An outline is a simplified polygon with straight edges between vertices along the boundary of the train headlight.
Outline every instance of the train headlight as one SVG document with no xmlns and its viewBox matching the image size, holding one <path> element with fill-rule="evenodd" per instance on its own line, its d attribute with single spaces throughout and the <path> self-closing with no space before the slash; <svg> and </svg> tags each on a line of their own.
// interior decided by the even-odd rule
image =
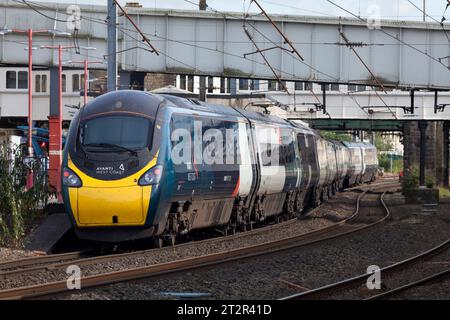
<svg viewBox="0 0 450 320">
<path fill-rule="evenodd" d="M 150 169 L 144 174 L 143 174 L 139 180 L 138 184 L 141 186 L 155 185 L 159 183 L 161 178 L 162 172 L 162 166 L 158 165 Z"/>
<path fill-rule="evenodd" d="M 82 185 L 81 179 L 77 176 L 75 172 L 68 168 L 64 168 L 63 171 L 63 184 L 64 186 L 69 187 L 80 188 Z"/>
</svg>

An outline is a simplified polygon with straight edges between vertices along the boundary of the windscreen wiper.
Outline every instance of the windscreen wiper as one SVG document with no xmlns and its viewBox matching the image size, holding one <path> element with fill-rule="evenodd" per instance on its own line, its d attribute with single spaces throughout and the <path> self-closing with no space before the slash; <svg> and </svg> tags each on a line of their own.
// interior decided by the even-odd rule
<svg viewBox="0 0 450 320">
<path fill-rule="evenodd" d="M 138 156 L 138 155 L 137 151 L 134 150 L 120 145 L 108 143 L 90 143 L 92 144 L 87 144 L 83 146 L 86 147 L 93 147 L 110 148 L 114 148 L 131 153 L 136 156 Z"/>
</svg>

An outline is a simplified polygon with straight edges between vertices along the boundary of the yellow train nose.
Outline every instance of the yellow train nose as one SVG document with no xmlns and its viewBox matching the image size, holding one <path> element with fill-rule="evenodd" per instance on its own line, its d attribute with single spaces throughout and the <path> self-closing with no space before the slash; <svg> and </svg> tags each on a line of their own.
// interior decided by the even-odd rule
<svg viewBox="0 0 450 320">
<path fill-rule="evenodd" d="M 133 187 L 111 188 L 81 188 L 78 192 L 78 220 L 81 225 L 109 225 L 140 224 L 144 223 L 143 200 L 143 188 L 139 186 Z"/>
</svg>

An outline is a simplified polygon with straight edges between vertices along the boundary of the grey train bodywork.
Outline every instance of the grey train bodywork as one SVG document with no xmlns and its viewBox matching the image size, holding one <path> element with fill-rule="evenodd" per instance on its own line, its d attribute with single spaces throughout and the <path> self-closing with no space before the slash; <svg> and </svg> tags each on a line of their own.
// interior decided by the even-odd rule
<svg viewBox="0 0 450 320">
<path fill-rule="evenodd" d="M 276 117 L 229 107 L 207 104 L 193 100 L 167 95 L 156 95 L 133 91 L 120 91 L 102 96 L 82 108 L 72 122 L 63 162 L 65 175 L 73 174 L 81 180 L 88 180 L 90 190 L 83 192 L 84 182 L 72 186 L 63 179 L 65 205 L 79 238 L 115 242 L 147 237 L 175 236 L 185 234 L 195 229 L 219 227 L 226 231 L 238 229 L 245 230 L 266 219 L 293 216 L 302 212 L 307 208 L 316 206 L 339 190 L 355 184 L 371 182 L 375 179 L 377 167 L 376 150 L 373 145 L 329 141 L 321 137 L 319 133 L 300 123 L 290 122 Z M 83 137 L 79 133 L 90 130 L 89 121 L 103 117 L 114 117 L 114 125 L 120 125 L 121 118 L 142 117 L 150 121 L 149 141 L 132 152 L 119 149 L 91 149 L 83 147 Z M 120 185 L 117 180 L 145 172 L 152 161 L 158 175 L 151 185 L 139 187 L 141 179 L 135 179 L 136 185 L 127 185 L 127 188 L 137 188 L 142 194 L 143 207 L 142 218 L 131 223 L 127 215 L 136 215 L 124 209 L 118 215 L 101 208 L 101 204 L 114 196 L 108 188 L 108 184 Z M 196 159 L 199 152 L 193 144 L 188 156 L 183 150 L 184 163 L 175 163 L 173 153 L 177 141 L 183 140 L 174 133 L 176 129 L 183 129 L 195 136 L 204 137 L 210 129 L 219 130 L 225 137 L 228 131 L 234 132 L 233 142 L 224 141 L 223 163 L 207 163 L 201 159 Z M 128 173 L 126 167 L 119 177 L 109 176 L 107 171 L 98 176 L 82 166 L 88 161 L 91 169 L 97 166 L 97 157 L 102 168 L 117 168 L 128 161 L 140 164 Z M 131 203 L 121 203 L 121 208 L 134 208 Z M 265 161 L 275 154 L 279 154 L 277 161 Z M 95 216 L 89 217 L 90 213 L 87 208 L 95 211 Z M 233 162 L 224 160 L 232 156 Z M 110 137 L 105 137 L 105 142 L 110 142 Z M 204 141 L 199 141 L 206 148 Z M 95 204 L 88 205 L 95 199 Z"/>
</svg>

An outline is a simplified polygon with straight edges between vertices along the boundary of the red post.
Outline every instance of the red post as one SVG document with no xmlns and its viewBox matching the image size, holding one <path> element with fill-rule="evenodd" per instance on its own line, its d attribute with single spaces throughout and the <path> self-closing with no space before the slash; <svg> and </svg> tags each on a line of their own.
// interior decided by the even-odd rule
<svg viewBox="0 0 450 320">
<path fill-rule="evenodd" d="M 63 110 L 63 85 L 62 81 L 63 77 L 62 78 L 63 73 L 61 72 L 63 71 L 62 64 L 63 66 L 62 56 L 63 46 L 59 44 L 58 48 L 59 66 L 59 106 L 58 125 L 58 129 L 57 133 L 58 141 L 57 159 L 58 169 L 58 177 L 56 185 L 57 189 L 58 199 L 62 200 L 62 191 L 61 178 L 60 180 L 61 175 L 62 153 L 62 132 Z"/>
<path fill-rule="evenodd" d="M 32 116 L 33 108 L 32 94 L 33 86 L 33 75 L 32 71 L 33 63 L 33 30 L 29 28 L 28 32 L 29 56 L 28 79 L 28 156 L 31 162 L 33 155 L 33 146 L 32 142 L 33 124 Z M 26 188 L 28 190 L 32 188 L 34 183 L 34 175 L 33 170 L 32 168 L 28 171 Z"/>
</svg>

